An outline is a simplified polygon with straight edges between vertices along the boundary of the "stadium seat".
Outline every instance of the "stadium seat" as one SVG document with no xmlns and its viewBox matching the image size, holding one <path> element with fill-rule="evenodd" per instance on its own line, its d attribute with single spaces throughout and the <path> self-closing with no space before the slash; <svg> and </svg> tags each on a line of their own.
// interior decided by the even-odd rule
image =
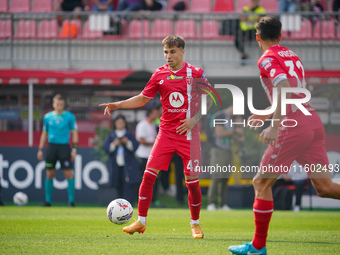
<svg viewBox="0 0 340 255">
<path fill-rule="evenodd" d="M 17 12 L 15 13 L 22 12 L 30 12 L 30 0 L 11 0 L 10 8 L 10 12 Z"/>
<path fill-rule="evenodd" d="M 173 27 L 172 20 L 166 19 L 155 19 L 151 27 L 151 33 L 150 37 L 153 39 L 162 39 L 166 37 L 168 35 L 173 34 Z"/>
<path fill-rule="evenodd" d="M 316 22 L 314 29 L 313 39 L 318 40 L 320 39 L 320 32 L 321 34 L 321 39 L 324 40 L 331 40 L 335 39 L 335 25 L 333 20 L 321 20 Z"/>
<path fill-rule="evenodd" d="M 33 0 L 32 8 L 32 12 L 52 12 L 53 10 L 52 0 Z"/>
<path fill-rule="evenodd" d="M 174 11 L 173 7 L 179 2 L 184 2 L 186 6 L 187 11 L 188 10 L 190 6 L 189 0 L 169 0 L 168 3 L 168 11 Z"/>
<path fill-rule="evenodd" d="M 191 12 L 198 13 L 204 13 L 211 12 L 211 1 L 203 0 L 191 0 L 191 3 L 189 11 Z"/>
<path fill-rule="evenodd" d="M 194 20 L 178 20 L 175 27 L 175 33 L 181 36 L 185 39 L 192 39 L 197 38 L 196 31 L 196 25 Z"/>
<path fill-rule="evenodd" d="M 302 20 L 301 23 L 301 27 L 300 31 L 292 31 L 288 32 L 287 30 L 283 31 L 282 32 L 282 40 L 308 40 L 312 39 L 312 26 L 310 20 Z"/>
<path fill-rule="evenodd" d="M 244 6 L 249 6 L 250 4 L 250 0 L 237 0 L 236 12 L 242 12 Z"/>
<path fill-rule="evenodd" d="M 276 0 L 272 1 L 274 0 L 264 0 L 266 1 L 261 1 L 260 4 L 266 11 L 266 12 L 271 13 L 277 13 L 278 11 L 278 1 Z"/>
<path fill-rule="evenodd" d="M 219 34 L 219 26 L 218 21 L 214 20 L 203 20 L 201 26 L 200 25 L 197 35 L 198 33 L 198 38 L 200 38 L 201 34 L 203 39 L 217 39 L 220 37 Z"/>
<path fill-rule="evenodd" d="M 138 40 L 142 38 L 148 38 L 149 36 L 149 21 L 147 20 L 142 20 L 144 21 L 138 20 L 132 20 L 129 25 L 129 38 Z"/>
<path fill-rule="evenodd" d="M 215 5 L 213 11 L 216 12 L 234 12 L 234 0 L 216 0 L 215 3 Z"/>
<path fill-rule="evenodd" d="M 58 37 L 60 39 L 68 39 L 69 37 L 74 38 L 81 37 L 82 33 L 82 29 L 81 22 L 79 19 L 73 19 L 75 20 L 71 20 L 71 22 L 68 20 L 64 20 L 62 25 L 62 29 Z"/>
<path fill-rule="evenodd" d="M 9 20 L 0 20 L 0 39 L 6 39 L 10 38 L 11 34 L 11 20 L 7 19 Z"/>
<path fill-rule="evenodd" d="M 82 34 L 82 24 L 80 20 L 78 19 L 74 19 L 71 21 L 71 25 L 72 24 L 76 25 L 78 33 L 77 32 L 77 36 L 83 35 Z"/>
<path fill-rule="evenodd" d="M 57 37 L 58 35 L 58 25 L 56 20 L 43 20 L 39 23 L 38 30 L 38 38 L 41 39 L 53 39 Z"/>
<path fill-rule="evenodd" d="M 331 11 L 332 13 L 332 3 L 329 5 L 328 4 L 328 0 L 322 0 L 320 1 L 322 6 L 323 6 L 325 12 L 326 11 Z M 332 2 L 334 1 L 330 1 Z"/>
<path fill-rule="evenodd" d="M 15 39 L 32 39 L 36 38 L 36 21 L 34 20 L 19 20 L 17 26 L 14 36 Z"/>
<path fill-rule="evenodd" d="M 327 39 L 333 40 L 336 39 L 336 28 L 335 21 L 331 19 L 330 21 L 329 19 L 325 25 L 326 32 L 328 35 Z"/>
<path fill-rule="evenodd" d="M 89 20 L 87 20 L 84 25 L 83 30 L 83 34 L 82 32 L 81 38 L 86 39 L 98 39 L 103 37 L 103 31 L 99 30 L 90 30 L 89 27 Z"/>
<path fill-rule="evenodd" d="M 292 34 L 292 39 L 304 40 L 308 40 L 312 38 L 312 25 L 310 21 L 311 20 L 303 20 L 301 23 L 301 31 L 294 31 Z"/>
<path fill-rule="evenodd" d="M 8 0 L 0 0 L 0 12 L 8 12 Z"/>
</svg>

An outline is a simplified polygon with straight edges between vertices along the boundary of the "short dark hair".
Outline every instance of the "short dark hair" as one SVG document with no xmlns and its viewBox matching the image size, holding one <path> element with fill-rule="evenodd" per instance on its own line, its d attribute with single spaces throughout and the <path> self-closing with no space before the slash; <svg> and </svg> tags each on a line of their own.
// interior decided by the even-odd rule
<svg viewBox="0 0 340 255">
<path fill-rule="evenodd" d="M 148 108 L 146 114 L 147 118 L 154 110 L 159 110 L 157 108 L 153 107 L 152 108 Z"/>
<path fill-rule="evenodd" d="M 175 34 L 176 35 L 169 35 L 163 39 L 162 43 L 163 47 L 166 46 L 168 46 L 170 48 L 175 47 L 183 49 L 185 48 L 185 43 L 184 39 L 180 36 Z"/>
<path fill-rule="evenodd" d="M 267 41 L 267 40 L 271 41 L 275 41 L 279 39 L 281 32 L 282 25 L 280 20 L 277 18 L 273 16 L 265 16 L 260 19 L 260 20 L 256 26 L 257 32 L 261 38 L 262 40 Z"/>
<path fill-rule="evenodd" d="M 125 128 L 128 129 L 127 124 L 128 124 L 126 119 L 124 115 L 120 114 L 113 120 L 113 127 L 114 131 L 116 128 L 116 124 L 115 124 L 118 119 L 122 119 L 125 123 Z"/>
<path fill-rule="evenodd" d="M 58 100 L 64 101 L 65 103 L 65 101 L 64 97 L 60 94 L 59 93 L 57 94 L 53 97 L 53 102 L 57 101 Z"/>
</svg>

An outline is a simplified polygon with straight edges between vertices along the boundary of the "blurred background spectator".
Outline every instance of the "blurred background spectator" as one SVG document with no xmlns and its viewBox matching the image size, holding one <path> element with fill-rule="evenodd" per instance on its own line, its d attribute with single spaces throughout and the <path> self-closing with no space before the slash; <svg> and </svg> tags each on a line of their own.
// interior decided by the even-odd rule
<svg viewBox="0 0 340 255">
<path fill-rule="evenodd" d="M 312 11 L 317 14 L 315 15 L 314 15 L 312 19 L 313 19 L 314 22 L 318 21 L 320 18 L 321 17 L 322 19 L 321 13 L 324 12 L 324 9 L 320 2 L 320 0 L 312 0 Z"/>
<path fill-rule="evenodd" d="M 143 176 L 149 156 L 156 138 L 157 134 L 156 125 L 152 124 L 159 116 L 159 112 L 157 108 L 151 108 L 147 110 L 147 114 L 146 118 L 138 123 L 136 127 L 136 136 L 138 143 L 139 141 L 139 146 L 136 152 L 136 154 L 139 160 L 140 171 L 140 175 Z M 159 178 L 157 178 L 154 184 L 153 191 L 153 195 L 152 199 L 151 206 L 155 206 L 159 205 L 159 201 L 157 200 L 158 186 Z"/>
<path fill-rule="evenodd" d="M 301 209 L 301 201 L 304 189 L 305 189 L 306 185 L 308 185 L 308 176 L 303 167 L 295 161 L 294 161 L 292 165 L 288 174 L 284 174 L 277 180 L 273 186 L 272 190 L 273 190 L 274 199 L 285 199 L 281 197 L 275 197 L 276 194 L 278 194 L 280 189 L 285 188 L 288 190 L 290 188 L 292 192 L 290 194 L 294 193 L 295 191 L 295 205 L 293 209 L 295 212 L 299 212 Z M 286 201 L 291 203 L 291 198 L 286 198 Z M 284 193 L 281 193 L 281 196 L 284 196 Z M 287 206 L 291 206 L 291 204 L 290 205 Z M 289 187 L 292 186 L 294 187 Z"/>
<path fill-rule="evenodd" d="M 85 5 L 83 4 L 83 0 L 58 0 L 58 3 L 56 7 L 55 11 L 62 12 L 60 11 L 67 12 L 74 12 L 75 16 L 74 17 L 75 19 L 79 19 L 80 18 L 78 14 L 77 16 L 77 13 L 80 13 L 85 10 L 85 11 L 89 11 L 89 0 L 84 0 Z M 57 19 L 59 26 L 63 25 L 62 24 L 63 18 L 60 14 L 59 16 L 58 14 Z"/>
<path fill-rule="evenodd" d="M 234 128 L 230 126 L 230 121 L 232 117 L 233 107 L 229 105 L 229 107 L 218 112 L 213 115 L 211 119 L 219 119 L 228 120 L 227 124 L 223 125 L 216 125 L 214 129 L 211 122 L 212 129 L 207 132 L 213 132 L 214 139 L 213 146 L 210 151 L 210 165 L 223 167 L 224 166 L 232 165 L 231 139 L 234 134 Z M 227 172 L 212 172 L 211 175 L 211 180 L 210 185 L 208 191 L 208 205 L 207 210 L 212 211 L 216 210 L 216 195 L 218 195 L 218 205 L 219 209 L 228 211 L 231 208 L 226 204 L 227 190 L 227 183 L 231 173 Z"/>
<path fill-rule="evenodd" d="M 335 0 L 333 1 L 332 10 L 333 12 L 337 12 L 339 11 L 340 13 L 340 0 Z M 336 15 L 336 19 L 339 20 L 339 15 Z"/>
<path fill-rule="evenodd" d="M 266 14 L 266 10 L 262 7 L 260 5 L 260 0 L 251 0 L 250 5 L 248 6 L 244 6 L 242 11 L 246 14 L 241 17 L 238 26 L 237 24 L 237 28 L 235 36 L 235 45 L 238 50 L 241 54 L 242 65 L 243 64 L 245 64 L 244 60 L 247 59 L 247 55 L 245 51 L 245 42 L 247 41 L 249 42 L 255 40 L 256 36 L 256 31 L 255 27 L 257 23 L 261 16 L 260 15 Z"/>
<path fill-rule="evenodd" d="M 143 2 L 142 0 L 119 0 L 118 5 L 117 11 L 127 11 L 125 12 L 134 11 L 138 11 L 142 8 Z"/>
<path fill-rule="evenodd" d="M 114 10 L 113 5 L 113 0 L 94 0 L 95 5 L 93 7 L 92 11 L 97 12 L 104 12 L 104 11 L 108 12 L 112 12 Z"/>
<path fill-rule="evenodd" d="M 125 117 L 120 115 L 114 121 L 114 130 L 108 135 L 106 140 L 103 145 L 103 147 L 109 156 L 108 166 L 110 186 L 116 188 L 118 197 L 127 199 L 131 204 L 137 201 L 139 184 L 141 179 L 138 162 L 134 154 L 138 147 L 138 143 L 131 131 L 127 129 L 127 123 Z"/>
<path fill-rule="evenodd" d="M 278 0 L 278 12 L 280 13 L 284 12 L 295 13 L 297 10 L 297 1 L 299 0 Z"/>
<path fill-rule="evenodd" d="M 166 10 L 167 8 L 167 0 L 144 0 L 143 3 L 143 8 L 141 9 L 146 10 L 153 11 Z"/>
</svg>

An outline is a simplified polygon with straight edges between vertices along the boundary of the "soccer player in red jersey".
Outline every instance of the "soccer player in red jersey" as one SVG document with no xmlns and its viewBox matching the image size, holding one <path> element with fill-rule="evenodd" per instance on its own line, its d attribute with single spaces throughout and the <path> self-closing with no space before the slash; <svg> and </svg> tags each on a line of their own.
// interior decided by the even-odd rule
<svg viewBox="0 0 340 255">
<path fill-rule="evenodd" d="M 142 93 L 126 100 L 112 103 L 102 104 L 99 106 L 106 106 L 104 113 L 110 115 L 110 111 L 121 108 L 126 109 L 136 108 L 144 105 L 159 92 L 161 97 L 161 101 L 163 108 L 163 113 L 161 119 L 160 130 L 153 147 L 148 160 L 139 192 L 138 211 L 138 220 L 129 226 L 122 228 L 124 232 L 131 234 L 136 232 L 143 233 L 146 228 L 146 217 L 152 198 L 153 185 L 160 170 L 167 170 L 173 154 L 176 153 L 182 157 L 184 168 L 185 181 L 188 189 L 188 201 L 191 214 L 191 226 L 193 238 L 203 238 L 203 234 L 199 224 L 199 216 L 202 198 L 198 176 L 201 157 L 201 148 L 199 136 L 199 126 L 198 122 L 202 116 L 200 110 L 200 95 L 206 91 L 211 91 L 209 83 L 202 69 L 196 67 L 183 61 L 185 42 L 183 38 L 177 35 L 169 35 L 162 42 L 164 52 L 164 56 L 167 64 L 156 69 L 153 74 Z M 212 104 L 212 100 L 207 99 L 209 109 Z"/>
<path fill-rule="evenodd" d="M 277 107 L 273 114 L 273 123 L 261 133 L 260 138 L 268 146 L 261 161 L 260 170 L 253 179 L 253 184 L 255 191 L 255 200 L 253 206 L 255 221 L 255 232 L 253 242 L 241 245 L 230 246 L 228 250 L 235 254 L 267 254 L 266 241 L 268 230 L 273 208 L 272 186 L 280 175 L 288 172 L 293 161 L 295 160 L 306 169 L 314 187 L 320 197 L 340 199 L 340 184 L 332 182 L 325 147 L 325 134 L 323 125 L 318 115 L 308 101 L 298 107 L 294 104 L 289 104 L 286 109 L 286 116 L 282 115 L 281 108 L 281 96 L 287 88 L 306 88 L 304 68 L 300 59 L 294 52 L 278 44 L 281 39 L 281 21 L 275 17 L 266 16 L 260 19 L 256 27 L 257 32 L 256 36 L 259 46 L 264 53 L 258 61 L 258 66 L 260 70 L 262 85 L 270 102 L 277 100 Z M 265 116 L 252 114 L 248 120 L 255 129 L 266 120 L 271 117 L 271 114 Z M 302 90 L 286 94 L 288 98 L 296 102 L 306 97 Z M 274 94 L 273 88 L 277 88 L 277 95 Z M 314 167 L 320 171 L 311 171 Z M 285 125 L 280 124 L 284 121 Z"/>
</svg>

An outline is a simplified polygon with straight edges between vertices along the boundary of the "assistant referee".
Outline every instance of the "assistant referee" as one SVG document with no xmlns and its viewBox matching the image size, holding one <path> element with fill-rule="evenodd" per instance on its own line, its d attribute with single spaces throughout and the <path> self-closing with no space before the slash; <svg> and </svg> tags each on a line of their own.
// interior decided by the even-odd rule
<svg viewBox="0 0 340 255">
<path fill-rule="evenodd" d="M 65 100 L 59 93 L 53 97 L 53 109 L 55 110 L 45 114 L 43 122 L 43 131 L 40 138 L 39 149 L 37 155 L 38 160 L 43 160 L 43 149 L 48 138 L 49 144 L 46 153 L 46 169 L 45 192 L 45 200 L 43 206 L 51 206 L 52 202 L 53 184 L 53 178 L 55 177 L 56 171 L 55 166 L 57 161 L 59 161 L 65 177 L 68 183 L 67 191 L 68 193 L 68 202 L 70 207 L 74 207 L 75 192 L 74 179 L 72 167 L 72 163 L 76 157 L 78 144 L 78 134 L 76 120 L 74 114 L 64 110 L 65 106 Z M 72 134 L 73 149 L 69 146 L 70 135 L 70 131 Z"/>
</svg>

